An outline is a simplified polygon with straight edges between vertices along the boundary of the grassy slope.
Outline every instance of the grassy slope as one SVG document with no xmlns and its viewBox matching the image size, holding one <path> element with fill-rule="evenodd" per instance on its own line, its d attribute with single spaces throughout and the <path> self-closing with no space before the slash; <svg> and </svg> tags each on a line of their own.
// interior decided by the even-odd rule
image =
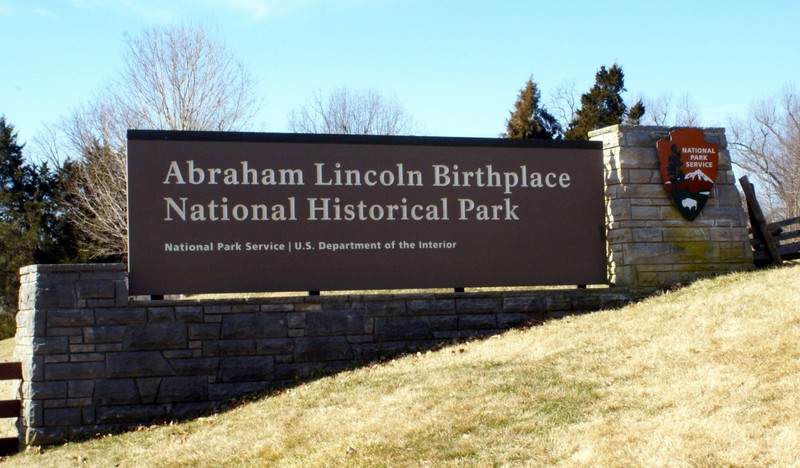
<svg viewBox="0 0 800 468">
<path fill-rule="evenodd" d="M 15 466 L 39 465 L 162 466 L 266 465 L 271 466 L 430 466 L 543 465 L 587 466 L 792 465 L 800 461 L 800 265 L 776 270 L 731 275 L 708 281 L 622 309 L 569 318 L 533 328 L 330 377 L 240 407 L 230 412 L 181 424 L 162 426 L 14 457 L 7 461 Z"/>
</svg>

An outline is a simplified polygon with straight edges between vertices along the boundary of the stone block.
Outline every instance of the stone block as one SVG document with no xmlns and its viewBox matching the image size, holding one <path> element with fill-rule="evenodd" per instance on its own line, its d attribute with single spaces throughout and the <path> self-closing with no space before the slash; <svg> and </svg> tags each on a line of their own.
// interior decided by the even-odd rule
<svg viewBox="0 0 800 468">
<path fill-rule="evenodd" d="M 172 405 L 164 404 L 155 404 L 145 405 L 141 404 L 139 405 L 126 405 L 102 406 L 97 408 L 96 416 L 98 424 L 140 424 L 162 419 L 168 417 Z"/>
<path fill-rule="evenodd" d="M 338 360 L 347 360 L 353 358 L 352 347 L 345 337 L 303 337 L 297 339 L 294 353 L 296 362 L 310 362 Z"/>
<path fill-rule="evenodd" d="M 381 301 L 377 300 L 375 301 L 369 301 L 365 302 L 367 311 L 369 312 L 369 316 L 373 317 L 380 316 L 395 316 L 407 314 L 406 304 L 406 300 L 399 300 Z"/>
<path fill-rule="evenodd" d="M 623 133 L 624 137 L 623 138 L 624 144 L 627 146 L 650 148 L 656 149 L 657 140 L 664 138 L 668 138 L 669 134 L 668 130 L 664 128 L 660 129 L 652 127 L 648 127 L 646 130 L 640 131 L 633 130 L 625 125 Z"/>
<path fill-rule="evenodd" d="M 33 337 L 30 342 L 30 348 L 33 354 L 39 356 L 68 353 L 69 347 L 69 336 L 52 336 L 50 337 Z"/>
<path fill-rule="evenodd" d="M 215 340 L 220 338 L 221 323 L 190 323 L 188 326 L 188 340 Z"/>
<path fill-rule="evenodd" d="M 105 366 L 105 374 L 110 378 L 141 377 L 150 377 L 175 375 L 175 372 L 159 351 L 140 351 L 138 352 L 125 352 L 111 353 L 107 354 Z"/>
<path fill-rule="evenodd" d="M 267 381 L 274 379 L 275 366 L 274 359 L 270 356 L 251 356 L 249 357 L 227 357 L 220 360 L 216 381 L 219 383 L 250 382 Z"/>
<path fill-rule="evenodd" d="M 105 369 L 105 363 L 101 362 L 93 362 L 71 363 L 59 363 L 47 364 L 45 368 L 45 379 L 50 381 L 57 380 L 92 379 L 103 377 Z"/>
<path fill-rule="evenodd" d="M 95 404 L 103 406 L 108 405 L 116 405 L 137 404 L 141 402 L 140 400 L 138 388 L 134 379 L 129 378 L 127 379 L 102 379 L 95 381 L 95 391 L 93 397 Z"/>
<path fill-rule="evenodd" d="M 261 312 L 290 312 L 294 310 L 294 305 L 287 303 L 285 304 L 263 304 L 259 307 Z"/>
<path fill-rule="evenodd" d="M 47 310 L 46 319 L 48 328 L 63 327 L 70 327 L 89 326 L 94 323 L 94 316 L 93 311 L 89 310 L 75 309 L 69 310 Z"/>
<path fill-rule="evenodd" d="M 111 299 L 115 298 L 116 289 L 116 285 L 113 281 L 101 280 L 86 280 L 76 283 L 77 297 L 79 299 L 98 299 L 102 298 L 106 299 L 111 298 Z"/>
<path fill-rule="evenodd" d="M 370 361 L 397 356 L 407 350 L 405 343 L 401 342 L 391 342 L 389 343 L 361 343 L 353 345 L 353 358 L 364 361 Z"/>
<path fill-rule="evenodd" d="M 624 182 L 630 184 L 661 184 L 662 180 L 660 170 L 650 169 L 630 169 L 626 171 L 628 177 L 626 178 Z"/>
<path fill-rule="evenodd" d="M 709 228 L 703 227 L 679 227 L 674 227 L 663 228 L 663 239 L 667 242 L 690 241 L 708 241 L 710 237 Z"/>
<path fill-rule="evenodd" d="M 456 300 L 456 309 L 459 314 L 491 314 L 500 312 L 502 309 L 502 298 L 464 298 Z"/>
<path fill-rule="evenodd" d="M 287 321 L 286 314 L 280 313 L 255 313 L 251 314 L 229 315 L 224 317 L 222 322 L 221 339 L 268 338 L 283 337 L 287 336 Z"/>
<path fill-rule="evenodd" d="M 493 329 L 497 328 L 496 316 L 493 314 L 460 314 L 458 317 L 458 329 L 461 330 L 489 329 Z"/>
<path fill-rule="evenodd" d="M 187 348 L 188 336 L 186 324 L 168 324 L 154 323 L 152 324 L 137 324 L 126 327 L 123 342 L 123 349 L 127 351 L 146 350 L 183 349 Z"/>
<path fill-rule="evenodd" d="M 170 307 L 147 307 L 147 321 L 150 323 L 168 323 L 175 322 L 175 312 L 174 308 Z"/>
<path fill-rule="evenodd" d="M 631 303 L 634 300 L 629 292 L 620 292 L 618 293 L 605 293 L 601 295 L 601 307 L 604 309 L 614 309 L 618 308 L 623 307 Z"/>
<path fill-rule="evenodd" d="M 289 329 L 301 329 L 305 327 L 306 319 L 306 313 L 302 312 L 291 312 L 287 314 L 287 325 Z"/>
<path fill-rule="evenodd" d="M 571 306 L 573 311 L 596 311 L 602 309 L 602 302 L 599 295 L 591 293 L 584 294 L 573 294 L 571 301 Z"/>
<path fill-rule="evenodd" d="M 82 420 L 80 408 L 52 408 L 50 409 L 45 409 L 44 414 L 44 423 L 45 427 L 68 426 L 79 426 Z"/>
<path fill-rule="evenodd" d="M 265 382 L 242 382 L 240 383 L 212 383 L 208 384 L 208 398 L 211 400 L 223 402 L 239 396 L 251 394 L 269 389 L 269 383 Z"/>
<path fill-rule="evenodd" d="M 175 319 L 180 322 L 187 323 L 202 323 L 204 320 L 204 312 L 202 306 L 177 306 L 174 308 L 175 312 Z"/>
<path fill-rule="evenodd" d="M 98 325 L 121 325 L 142 324 L 146 322 L 146 309 L 142 308 L 114 307 L 116 308 L 109 308 L 99 309 L 95 311 L 95 323 Z"/>
<path fill-rule="evenodd" d="M 214 401 L 192 401 L 190 402 L 179 402 L 174 405 L 170 413 L 177 419 L 186 419 L 209 413 L 219 408 L 219 403 Z"/>
<path fill-rule="evenodd" d="M 155 403 L 162 378 L 139 378 L 134 380 L 139 394 L 139 398 L 142 403 L 147 404 Z"/>
<path fill-rule="evenodd" d="M 411 315 L 426 315 L 451 314 L 455 312 L 455 300 L 451 299 L 419 299 L 417 300 L 410 300 L 406 301 L 406 306 L 407 312 Z"/>
<path fill-rule="evenodd" d="M 277 338 L 273 339 L 266 339 L 258 340 L 256 344 L 256 354 L 261 355 L 290 354 L 294 352 L 294 340 L 290 338 Z"/>
<path fill-rule="evenodd" d="M 621 147 L 616 156 L 618 163 L 618 167 L 624 169 L 638 169 L 659 170 L 659 165 L 656 145 L 654 143 L 651 147 Z"/>
<path fill-rule="evenodd" d="M 435 315 L 433 316 L 429 316 L 425 318 L 430 326 L 431 330 L 435 332 L 442 331 L 457 330 L 458 326 L 459 320 L 457 315 Z"/>
<path fill-rule="evenodd" d="M 324 311 L 310 312 L 306 314 L 305 336 L 345 335 L 362 334 L 367 332 L 365 312 L 356 310 L 340 310 L 338 311 Z"/>
<path fill-rule="evenodd" d="M 633 242 L 641 243 L 654 242 L 660 242 L 664 240 L 663 236 L 664 228 L 637 228 L 635 229 L 631 229 Z"/>
<path fill-rule="evenodd" d="M 66 398 L 68 397 L 66 381 L 62 381 L 46 382 L 26 382 L 23 384 L 27 387 L 25 392 L 26 398 L 38 400 Z"/>
<path fill-rule="evenodd" d="M 607 216 L 614 220 L 626 219 L 625 220 L 631 219 L 631 201 L 626 199 L 621 198 L 617 198 L 609 201 L 607 205 Z"/>
<path fill-rule="evenodd" d="M 563 293 L 551 293 L 546 296 L 546 304 L 548 312 L 557 311 L 567 311 L 571 310 L 572 304 L 569 294 Z"/>
<path fill-rule="evenodd" d="M 60 308 L 73 308 L 77 306 L 77 299 L 74 288 L 74 282 L 40 282 L 37 287 L 35 294 L 35 306 L 37 309 Z"/>
<path fill-rule="evenodd" d="M 232 305 L 205 305 L 205 312 L 207 316 L 213 314 L 230 314 L 232 311 Z"/>
<path fill-rule="evenodd" d="M 67 396 L 70 398 L 91 398 L 94 393 L 94 380 L 83 380 L 79 381 L 68 381 L 68 391 Z"/>
<path fill-rule="evenodd" d="M 631 206 L 631 219 L 638 220 L 656 220 L 660 219 L 661 211 L 659 207 L 655 206 Z"/>
<path fill-rule="evenodd" d="M 313 311 L 322 310 L 322 305 L 319 303 L 299 303 L 294 305 L 294 311 L 300 312 L 307 311 Z"/>
<path fill-rule="evenodd" d="M 216 375 L 219 368 L 220 358 L 216 357 L 202 357 L 198 358 L 190 358 L 172 359 L 168 362 L 178 375 Z"/>
<path fill-rule="evenodd" d="M 21 311 L 33 311 L 36 307 L 35 301 L 36 297 L 37 285 L 35 282 L 29 282 L 27 283 L 21 283 L 18 294 L 18 309 Z M 25 279 L 22 277 L 21 281 Z"/>
<path fill-rule="evenodd" d="M 684 263 L 704 263 L 713 262 L 719 258 L 719 246 L 717 243 L 703 242 L 674 242 L 675 252 L 674 262 L 679 264 Z"/>
<path fill-rule="evenodd" d="M 159 387 L 156 401 L 160 403 L 171 403 L 191 401 L 202 401 L 208 399 L 208 384 L 205 376 L 181 376 L 177 377 L 166 377 L 162 378 Z"/>
<path fill-rule="evenodd" d="M 376 341 L 390 341 L 407 340 L 432 339 L 432 330 L 429 322 L 419 317 L 377 317 L 375 320 L 375 326 L 374 335 Z"/>
<path fill-rule="evenodd" d="M 637 264 L 668 263 L 673 263 L 676 259 L 676 250 L 673 245 L 662 243 L 635 243 L 623 245 L 623 252 L 626 264 Z"/>
<path fill-rule="evenodd" d="M 120 343 L 124 340 L 126 326 L 103 326 L 87 327 L 83 328 L 83 341 L 88 344 L 111 343 Z"/>
<path fill-rule="evenodd" d="M 546 308 L 546 302 L 544 296 L 540 295 L 535 296 L 513 297 L 503 298 L 502 312 L 506 314 L 512 313 L 529 312 L 543 312 Z"/>
<path fill-rule="evenodd" d="M 256 352 L 256 340 L 219 340 L 217 341 L 204 341 L 202 344 L 203 356 L 237 356 L 254 355 Z"/>
<path fill-rule="evenodd" d="M 77 353 L 73 352 L 70 356 L 70 362 L 100 362 L 104 361 L 105 357 L 104 353 L 89 352 L 85 352 Z"/>
<path fill-rule="evenodd" d="M 127 284 L 123 281 L 116 281 L 115 284 L 116 291 L 115 294 L 115 300 L 114 307 L 127 307 L 130 302 L 130 298 L 128 292 Z"/>
</svg>

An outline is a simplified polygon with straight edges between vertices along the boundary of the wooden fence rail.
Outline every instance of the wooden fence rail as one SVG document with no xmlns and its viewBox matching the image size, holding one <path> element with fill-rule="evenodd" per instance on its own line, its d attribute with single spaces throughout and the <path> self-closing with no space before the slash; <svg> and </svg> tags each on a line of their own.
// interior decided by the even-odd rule
<svg viewBox="0 0 800 468">
<path fill-rule="evenodd" d="M 22 380 L 22 367 L 20 362 L 4 362 L 0 364 L 0 380 Z M 0 418 L 16 418 L 20 417 L 20 412 L 21 402 L 17 399 L 11 400 L 0 400 Z M 0 456 L 6 456 L 18 452 L 19 448 L 19 436 L 0 438 Z"/>
<path fill-rule="evenodd" d="M 743 176 L 739 180 L 746 199 L 750 222 L 751 244 L 754 250 L 754 258 L 756 265 L 761 266 L 770 264 L 779 265 L 785 260 L 800 259 L 800 216 L 772 223 L 767 223 L 755 194 L 753 184 L 749 182 L 747 176 Z"/>
</svg>

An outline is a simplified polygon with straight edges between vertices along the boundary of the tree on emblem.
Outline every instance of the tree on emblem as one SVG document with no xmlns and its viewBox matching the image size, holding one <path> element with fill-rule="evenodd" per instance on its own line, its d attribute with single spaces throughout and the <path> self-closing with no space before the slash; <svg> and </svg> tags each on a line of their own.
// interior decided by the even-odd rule
<svg viewBox="0 0 800 468">
<path fill-rule="evenodd" d="M 671 148 L 671 153 L 668 160 L 667 166 L 667 170 L 670 182 L 674 184 L 679 183 L 683 180 L 685 176 L 682 170 L 681 154 L 676 145 L 672 143 Z"/>
</svg>

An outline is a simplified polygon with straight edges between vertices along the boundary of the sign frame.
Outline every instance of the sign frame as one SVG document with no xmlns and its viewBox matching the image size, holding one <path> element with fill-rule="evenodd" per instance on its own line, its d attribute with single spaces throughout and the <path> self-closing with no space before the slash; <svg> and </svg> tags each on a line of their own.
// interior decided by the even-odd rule
<svg viewBox="0 0 800 468">
<path fill-rule="evenodd" d="M 602 146 L 601 142 L 470 138 L 128 130 L 129 260 L 129 287 L 132 295 L 475 287 L 607 283 Z"/>
</svg>

